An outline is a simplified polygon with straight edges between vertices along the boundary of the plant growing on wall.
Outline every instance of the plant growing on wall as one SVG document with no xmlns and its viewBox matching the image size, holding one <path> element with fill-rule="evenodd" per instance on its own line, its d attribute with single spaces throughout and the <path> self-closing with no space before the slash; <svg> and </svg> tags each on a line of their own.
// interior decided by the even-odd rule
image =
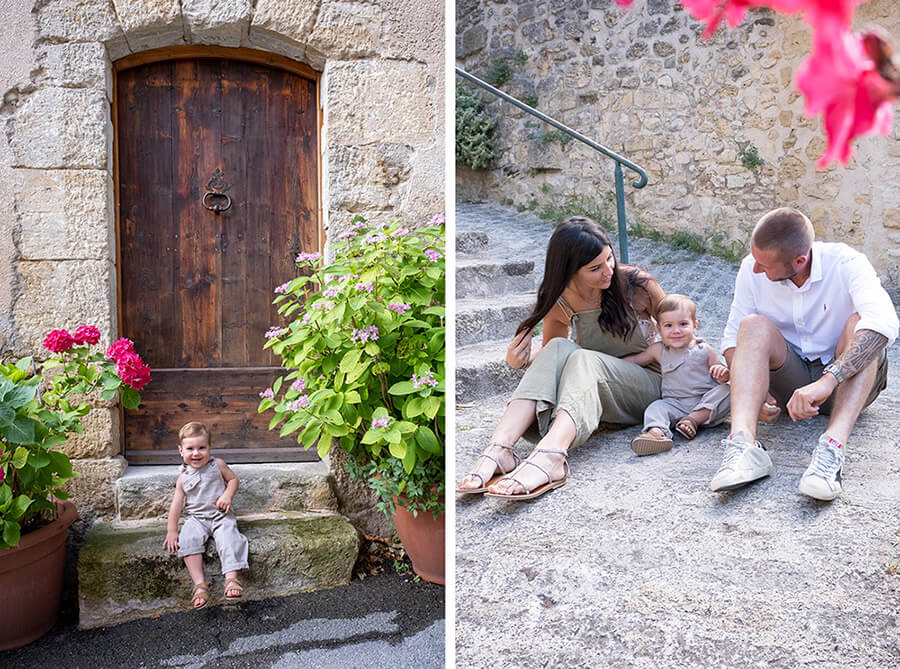
<svg viewBox="0 0 900 669">
<path fill-rule="evenodd" d="M 493 133 L 497 122 L 487 113 L 483 99 L 463 85 L 459 83 L 456 88 L 456 162 L 467 165 L 474 169 L 487 169 L 496 158 Z"/>
<path fill-rule="evenodd" d="M 740 156 L 743 167 L 755 173 L 758 173 L 759 167 L 765 163 L 765 162 L 759 155 L 757 147 L 753 143 L 749 144 L 740 151 Z"/>
<path fill-rule="evenodd" d="M 131 341 L 122 338 L 106 349 L 105 355 L 91 349 L 99 342 L 101 332 L 94 326 L 81 326 L 72 333 L 62 330 L 52 330 L 44 339 L 43 347 L 54 354 L 40 366 L 30 357 L 7 363 L 0 363 L 0 550 L 17 546 L 21 535 L 52 519 L 55 513 L 54 499 L 67 499 L 64 483 L 75 475 L 69 457 L 55 448 L 66 442 L 70 434 L 84 432 L 80 420 L 92 410 L 85 396 L 99 389 L 104 400 L 112 400 L 119 396 L 124 406 L 135 409 L 140 401 L 139 391 L 150 379 L 150 369 L 137 354 Z M 71 398 L 77 394 L 83 400 L 75 405 Z"/>
<path fill-rule="evenodd" d="M 261 393 L 260 412 L 271 411 L 270 429 L 280 429 L 281 436 L 296 433 L 298 442 L 306 448 L 316 446 L 322 458 L 329 452 L 335 439 L 350 454 L 348 469 L 352 475 L 365 478 L 380 497 L 379 507 L 386 511 L 393 508 L 393 495 L 404 495 L 416 510 L 443 511 L 445 410 L 444 383 L 444 235 L 442 215 L 433 220 L 434 225 L 413 232 L 394 223 L 370 226 L 358 215 L 350 229 L 336 238 L 333 263 L 324 266 L 318 253 L 302 253 L 296 258 L 299 267 L 310 272 L 276 288 L 278 313 L 291 320 L 285 326 L 269 329 L 265 346 L 279 356 L 287 372 Z"/>
</svg>

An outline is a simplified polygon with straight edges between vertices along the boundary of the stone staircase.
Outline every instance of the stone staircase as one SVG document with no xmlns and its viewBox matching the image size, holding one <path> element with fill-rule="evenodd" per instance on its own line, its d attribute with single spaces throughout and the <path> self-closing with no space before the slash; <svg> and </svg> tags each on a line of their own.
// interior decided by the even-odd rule
<svg viewBox="0 0 900 669">
<path fill-rule="evenodd" d="M 241 531 L 248 539 L 250 569 L 240 574 L 247 599 L 260 599 L 349 583 L 359 548 L 358 532 L 340 513 L 327 461 L 310 463 L 246 464 L 231 465 L 241 484 L 233 505 Z M 163 549 L 167 515 L 177 475 L 177 466 L 130 466 L 115 484 L 116 519 L 92 525 L 78 559 L 79 601 L 79 627 L 93 628 L 190 608 L 191 581 L 181 559 Z M 204 564 L 214 605 L 222 600 L 223 580 L 213 542 L 208 541 Z"/>
</svg>

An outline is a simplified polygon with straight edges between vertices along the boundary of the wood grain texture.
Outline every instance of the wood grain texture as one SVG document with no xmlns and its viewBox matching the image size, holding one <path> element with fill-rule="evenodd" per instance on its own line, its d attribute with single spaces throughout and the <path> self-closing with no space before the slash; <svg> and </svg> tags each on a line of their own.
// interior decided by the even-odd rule
<svg viewBox="0 0 900 669">
<path fill-rule="evenodd" d="M 295 254 L 322 250 L 318 212 L 318 120 L 316 81 L 263 63 L 194 56 L 139 65 L 117 71 L 116 92 L 121 303 L 121 336 L 131 338 L 154 371 L 140 412 L 125 412 L 126 452 L 172 448 L 156 435 L 180 428 L 169 420 L 216 421 L 218 388 L 203 389 L 210 370 L 233 370 L 233 382 L 227 373 L 215 378 L 219 388 L 240 387 L 243 394 L 233 395 L 228 410 L 256 410 L 259 392 L 272 380 L 246 374 L 243 369 L 277 366 L 275 357 L 263 348 L 265 330 L 280 321 L 271 303 L 274 287 L 296 276 Z M 222 170 L 233 206 L 217 215 L 201 204 L 215 169 Z M 191 395 L 192 416 L 171 409 L 181 401 L 182 386 L 161 380 L 158 369 L 177 369 Z M 252 432 L 252 439 L 239 438 L 245 448 L 294 446 L 295 442 Z M 262 384 L 254 389 L 242 386 L 249 377 Z M 222 427 L 245 433 L 233 420 Z"/>
</svg>

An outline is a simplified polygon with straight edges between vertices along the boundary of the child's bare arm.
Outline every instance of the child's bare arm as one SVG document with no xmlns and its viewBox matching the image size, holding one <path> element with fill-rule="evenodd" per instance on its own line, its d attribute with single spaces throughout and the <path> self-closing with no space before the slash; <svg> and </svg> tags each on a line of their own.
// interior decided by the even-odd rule
<svg viewBox="0 0 900 669">
<path fill-rule="evenodd" d="M 641 352 L 625 356 L 621 359 L 632 362 L 645 367 L 653 362 L 660 362 L 661 356 L 662 344 L 658 342 L 650 345 L 648 348 Z"/>
<path fill-rule="evenodd" d="M 226 513 L 230 511 L 231 506 L 234 496 L 238 489 L 239 483 L 238 479 L 234 473 L 223 460 L 216 458 L 215 461 L 226 484 L 226 490 L 216 501 L 216 507 Z"/>
<path fill-rule="evenodd" d="M 707 346 L 708 354 L 708 362 L 710 374 L 717 382 L 724 383 L 728 382 L 730 375 L 728 367 L 722 362 L 717 354 L 712 347 Z"/>
<path fill-rule="evenodd" d="M 178 548 L 178 535 L 177 528 L 178 520 L 182 512 L 184 504 L 184 494 L 182 486 L 182 475 L 179 475 L 176 483 L 176 487 L 172 502 L 169 510 L 167 524 L 167 533 L 164 542 L 164 547 L 170 552 L 175 552 Z"/>
</svg>

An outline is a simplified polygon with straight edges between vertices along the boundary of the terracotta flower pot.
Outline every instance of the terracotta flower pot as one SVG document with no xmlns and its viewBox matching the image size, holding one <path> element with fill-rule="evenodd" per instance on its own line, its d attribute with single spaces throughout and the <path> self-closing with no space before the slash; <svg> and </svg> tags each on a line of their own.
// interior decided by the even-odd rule
<svg viewBox="0 0 900 669">
<path fill-rule="evenodd" d="M 57 502 L 58 514 L 57 519 L 35 531 L 25 534 L 16 548 L 0 550 L 0 606 L 4 612 L 14 612 L 14 615 L 0 615 L 0 651 L 21 647 L 41 637 L 53 627 L 57 620 L 63 583 L 67 530 L 77 517 L 74 505 L 69 502 Z"/>
<path fill-rule="evenodd" d="M 442 512 L 436 519 L 431 512 L 420 512 L 415 516 L 403 506 L 405 499 L 395 497 L 396 512 L 392 517 L 399 536 L 407 553 L 411 559 L 415 573 L 425 580 L 441 585 L 445 585 L 445 556 L 444 547 L 445 525 L 444 527 L 445 516 Z"/>
</svg>

